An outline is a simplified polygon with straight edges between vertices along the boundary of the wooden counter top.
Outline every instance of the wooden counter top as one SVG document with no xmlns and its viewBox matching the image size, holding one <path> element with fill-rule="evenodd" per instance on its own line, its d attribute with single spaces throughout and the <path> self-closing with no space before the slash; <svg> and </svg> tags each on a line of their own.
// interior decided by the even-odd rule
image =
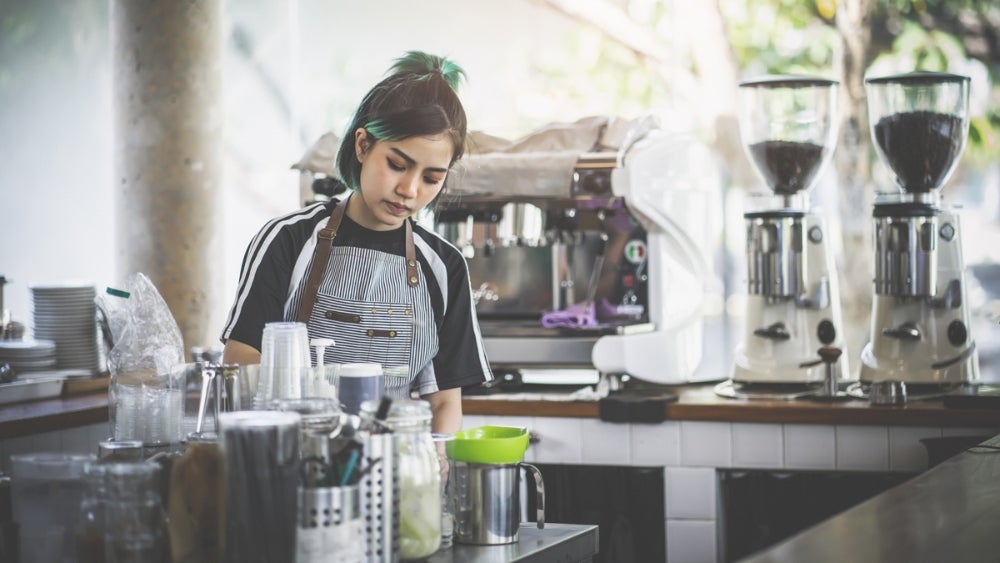
<svg viewBox="0 0 1000 563">
<path fill-rule="evenodd" d="M 672 392 L 678 395 L 678 401 L 665 404 L 665 417 L 669 420 L 811 424 L 933 426 L 1000 427 L 1000 409 L 963 409 L 945 408 L 940 399 L 917 400 L 898 407 L 872 407 L 863 399 L 830 404 L 806 400 L 755 400 L 722 398 L 713 393 L 714 383 L 671 387 L 657 387 L 655 393 Z M 108 420 L 108 391 L 90 393 L 0 406 L 0 439 L 10 438 L 104 422 Z M 492 395 L 487 397 L 467 396 L 462 400 L 464 413 L 474 415 L 531 416 L 599 418 L 599 404 L 595 401 L 582 401 L 523 399 L 513 395 Z"/>
<path fill-rule="evenodd" d="M 785 562 L 789 561 L 874 563 L 903 562 L 912 563 L 952 561 L 971 562 L 996 561 L 1000 543 L 1000 478 L 1000 435 L 946 461 L 912 479 L 743 561 L 750 563 Z"/>
<path fill-rule="evenodd" d="M 912 400 L 902 406 L 870 406 L 867 401 L 857 400 L 829 403 L 804 399 L 788 400 L 732 399 L 717 396 L 713 391 L 715 383 L 672 387 L 658 387 L 657 392 L 672 392 L 678 395 L 677 401 L 664 405 L 667 420 L 682 420 L 771 423 L 933 426 L 1000 426 L 1000 409 L 965 409 L 945 408 L 941 399 Z M 465 414 L 486 415 L 569 417 L 596 418 L 600 415 L 597 401 L 525 400 L 496 395 L 485 397 L 467 397 L 462 401 Z"/>
<path fill-rule="evenodd" d="M 0 407 L 0 439 L 4 439 L 106 422 L 109 418 L 108 407 L 108 391 L 98 392 L 4 405 Z"/>
</svg>

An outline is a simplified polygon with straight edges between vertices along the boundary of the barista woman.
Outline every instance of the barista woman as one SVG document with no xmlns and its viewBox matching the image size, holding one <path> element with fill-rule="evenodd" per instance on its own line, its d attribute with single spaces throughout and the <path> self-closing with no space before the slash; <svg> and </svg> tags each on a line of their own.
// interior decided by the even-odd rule
<svg viewBox="0 0 1000 563">
<path fill-rule="evenodd" d="M 269 221 L 249 244 L 242 266 L 237 294 L 222 335 L 225 363 L 259 364 L 263 327 L 270 321 L 306 321 L 310 338 L 333 338 L 336 344 L 326 350 L 324 363 L 377 362 L 398 375 L 385 375 L 387 396 L 404 397 L 413 389 L 432 406 L 434 432 L 452 433 L 461 427 L 461 388 L 492 379 L 473 306 L 467 265 L 459 251 L 439 236 L 421 227 L 411 218 L 441 193 L 450 168 L 465 152 L 466 114 L 454 90 L 465 72 L 449 60 L 419 52 L 408 52 L 393 65 L 388 75 L 365 95 L 338 150 L 336 167 L 344 183 L 353 190 L 345 200 L 312 205 Z"/>
</svg>

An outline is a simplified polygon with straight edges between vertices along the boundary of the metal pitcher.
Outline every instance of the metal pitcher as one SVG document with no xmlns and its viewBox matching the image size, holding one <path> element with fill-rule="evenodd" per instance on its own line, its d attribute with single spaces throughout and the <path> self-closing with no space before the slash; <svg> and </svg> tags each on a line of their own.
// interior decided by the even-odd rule
<svg viewBox="0 0 1000 563">
<path fill-rule="evenodd" d="M 495 464 L 480 464 L 450 460 L 450 468 L 448 497 L 455 519 L 454 540 L 461 544 L 489 545 L 513 543 L 519 541 L 520 511 L 520 471 L 522 467 L 531 474 L 536 486 L 537 525 L 539 529 L 544 528 L 544 485 L 541 473 L 535 466 L 527 463 Z"/>
</svg>

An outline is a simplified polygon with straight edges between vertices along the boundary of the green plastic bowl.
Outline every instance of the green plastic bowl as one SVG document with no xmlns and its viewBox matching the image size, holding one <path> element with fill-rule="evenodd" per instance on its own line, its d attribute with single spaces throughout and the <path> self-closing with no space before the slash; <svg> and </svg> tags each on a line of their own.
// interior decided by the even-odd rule
<svg viewBox="0 0 1000 563">
<path fill-rule="evenodd" d="M 522 461 L 529 442 L 529 436 L 526 428 L 497 426 L 484 426 L 457 432 L 452 440 L 445 442 L 447 456 L 452 460 L 473 463 L 517 463 Z"/>
</svg>

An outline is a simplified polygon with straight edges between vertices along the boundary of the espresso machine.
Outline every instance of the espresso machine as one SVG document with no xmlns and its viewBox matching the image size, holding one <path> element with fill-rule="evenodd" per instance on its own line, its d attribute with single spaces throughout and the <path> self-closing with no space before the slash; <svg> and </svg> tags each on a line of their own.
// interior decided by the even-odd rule
<svg viewBox="0 0 1000 563">
<path fill-rule="evenodd" d="M 789 76 L 770 76 L 740 83 L 740 132 L 748 157 L 773 195 L 759 198 L 744 215 L 746 228 L 747 274 L 746 314 L 742 342 L 736 347 L 731 379 L 716 388 L 718 395 L 772 398 L 773 394 L 810 394 L 830 376 L 831 366 L 823 366 L 820 349 L 843 349 L 843 332 L 837 276 L 825 218 L 820 210 L 811 209 L 807 194 L 833 152 L 837 129 L 837 83 L 827 79 Z M 843 358 L 832 369 L 835 378 L 845 379 L 850 371 Z"/>
<path fill-rule="evenodd" d="M 583 371 L 616 378 L 625 375 L 654 383 L 692 382 L 702 354 L 702 307 L 707 261 L 701 248 L 683 227 L 683 210 L 677 198 L 697 198 L 695 183 L 706 181 L 704 173 L 699 179 L 691 140 L 662 132 L 655 121 L 607 119 L 591 128 L 591 120 L 559 128 L 558 135 L 511 144 L 534 147 L 528 152 L 469 153 L 449 177 L 449 185 L 433 216 L 436 232 L 459 248 L 467 258 L 477 313 L 487 355 L 495 371 L 567 372 Z M 551 146 L 554 139 L 583 138 L 576 147 Z M 586 379 L 569 383 L 594 383 Z"/>
<path fill-rule="evenodd" d="M 860 385 L 887 380 L 900 381 L 910 386 L 911 393 L 923 386 L 930 392 L 979 380 L 978 357 L 970 326 L 959 214 L 941 202 L 940 189 L 954 169 L 965 146 L 968 130 L 969 77 L 951 74 L 920 72 L 866 79 L 870 128 L 878 157 L 894 173 L 899 192 L 877 195 L 874 205 L 874 288 L 870 340 L 861 354 Z"/>
</svg>

